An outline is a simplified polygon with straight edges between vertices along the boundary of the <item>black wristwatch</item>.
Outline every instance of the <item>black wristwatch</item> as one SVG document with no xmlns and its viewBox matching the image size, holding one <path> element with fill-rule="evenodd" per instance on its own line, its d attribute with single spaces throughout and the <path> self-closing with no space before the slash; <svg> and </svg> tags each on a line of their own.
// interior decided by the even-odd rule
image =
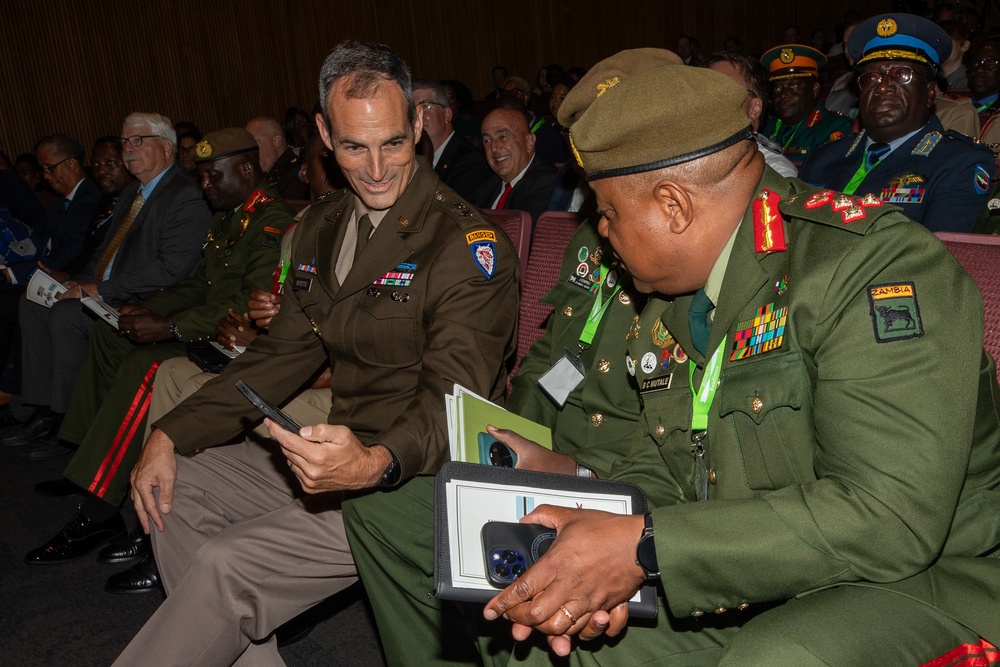
<svg viewBox="0 0 1000 667">
<path fill-rule="evenodd" d="M 646 573 L 647 580 L 658 580 L 660 575 L 655 547 L 652 518 L 648 513 L 644 515 L 644 527 L 643 532 L 637 543 L 636 550 L 636 564 L 640 566 Z"/>
<path fill-rule="evenodd" d="M 391 487 L 397 484 L 400 476 L 400 467 L 396 458 L 392 451 L 386 448 L 389 452 L 391 457 L 391 461 L 383 473 L 381 478 L 378 484 L 378 488 L 386 488 Z"/>
</svg>

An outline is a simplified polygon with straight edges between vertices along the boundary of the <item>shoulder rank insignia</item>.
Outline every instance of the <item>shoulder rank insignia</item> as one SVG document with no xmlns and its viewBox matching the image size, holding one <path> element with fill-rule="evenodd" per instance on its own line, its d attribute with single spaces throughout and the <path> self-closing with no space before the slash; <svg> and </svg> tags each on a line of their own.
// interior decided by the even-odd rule
<svg viewBox="0 0 1000 667">
<path fill-rule="evenodd" d="M 255 212 L 257 205 L 264 206 L 275 200 L 271 197 L 267 197 L 264 193 L 262 189 L 256 189 L 251 195 L 247 201 L 242 205 L 242 211 L 251 213 Z"/>
<path fill-rule="evenodd" d="M 816 125 L 820 121 L 822 114 L 819 109 L 815 109 L 810 116 L 807 122 L 807 127 L 812 127 Z"/>
<path fill-rule="evenodd" d="M 783 343 L 783 336 L 787 318 L 787 306 L 776 309 L 773 302 L 759 308 L 753 318 L 737 324 L 733 337 L 733 347 L 730 357 L 730 361 L 741 360 L 780 348 Z"/>
<path fill-rule="evenodd" d="M 496 236 L 494 232 L 490 230 L 477 230 L 466 234 L 466 238 L 471 250 L 474 261 L 479 268 L 488 280 L 492 278 L 495 272 L 496 264 L 496 251 L 495 246 L 496 240 Z"/>
<path fill-rule="evenodd" d="M 834 195 L 834 191 L 830 190 L 825 190 L 813 194 L 803 205 L 805 209 L 810 210 L 816 209 L 828 204 L 833 201 Z"/>
<path fill-rule="evenodd" d="M 861 131 L 857 136 L 854 142 L 853 142 L 845 155 L 845 157 L 852 155 L 861 142 L 865 135 L 865 131 Z"/>
<path fill-rule="evenodd" d="M 939 131 L 934 131 L 926 134 L 912 151 L 911 154 L 921 156 L 928 156 L 941 139 L 942 135 Z"/>
<path fill-rule="evenodd" d="M 838 140 L 844 136 L 843 132 L 839 131 L 836 131 L 830 134 L 828 141 L 832 142 Z"/>
<path fill-rule="evenodd" d="M 776 193 L 765 188 L 760 191 L 753 203 L 754 232 L 755 252 L 760 253 L 780 252 L 786 250 L 786 244 L 782 217 L 778 207 L 780 196 Z"/>
<path fill-rule="evenodd" d="M 870 305 L 870 311 L 873 323 L 875 338 L 878 343 L 886 343 L 918 337 L 924 335 L 914 284 L 911 282 L 893 284 L 869 285 L 867 289 Z"/>
</svg>

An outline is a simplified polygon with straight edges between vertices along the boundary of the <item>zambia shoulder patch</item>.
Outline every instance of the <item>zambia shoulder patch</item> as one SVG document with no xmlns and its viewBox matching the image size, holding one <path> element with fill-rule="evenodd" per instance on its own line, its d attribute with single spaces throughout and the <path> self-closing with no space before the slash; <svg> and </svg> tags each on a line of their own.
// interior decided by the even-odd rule
<svg viewBox="0 0 1000 667">
<path fill-rule="evenodd" d="M 878 343 L 888 343 L 923 336 L 924 332 L 922 325 L 914 283 L 909 282 L 872 285 L 867 287 L 875 338 Z"/>
</svg>

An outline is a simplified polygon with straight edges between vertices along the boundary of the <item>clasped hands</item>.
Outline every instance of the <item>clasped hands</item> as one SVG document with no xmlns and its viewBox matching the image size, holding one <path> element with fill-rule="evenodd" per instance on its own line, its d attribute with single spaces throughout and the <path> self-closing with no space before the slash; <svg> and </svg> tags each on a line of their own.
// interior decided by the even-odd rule
<svg viewBox="0 0 1000 667">
<path fill-rule="evenodd" d="M 557 530 L 557 537 L 549 551 L 514 582 L 485 606 L 484 617 L 490 621 L 502 616 L 513 622 L 512 635 L 518 641 L 526 640 L 533 629 L 545 634 L 551 651 L 564 657 L 571 652 L 573 635 L 584 641 L 604 635 L 614 637 L 624 629 L 628 620 L 627 602 L 645 582 L 645 572 L 635 562 L 636 544 L 644 529 L 643 517 L 637 515 L 625 516 L 598 511 L 542 505 L 522 519 L 522 523 L 540 524 Z M 512 432 L 490 426 L 488 432 L 517 453 L 519 468 L 575 475 L 576 463 L 571 457 L 548 450 Z"/>
</svg>

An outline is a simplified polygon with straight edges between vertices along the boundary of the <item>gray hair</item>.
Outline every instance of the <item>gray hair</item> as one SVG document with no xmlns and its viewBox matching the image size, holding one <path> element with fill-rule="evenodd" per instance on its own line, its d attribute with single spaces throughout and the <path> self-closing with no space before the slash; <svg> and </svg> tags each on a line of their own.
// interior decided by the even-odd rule
<svg viewBox="0 0 1000 667">
<path fill-rule="evenodd" d="M 418 79 L 413 82 L 412 87 L 414 90 L 421 89 L 431 90 L 431 96 L 435 102 L 445 107 L 450 107 L 450 101 L 444 84 L 439 81 L 431 79 Z"/>
<path fill-rule="evenodd" d="M 140 112 L 136 112 L 127 116 L 123 121 L 123 125 L 145 125 L 149 127 L 151 133 L 162 138 L 167 141 L 173 146 L 176 146 L 177 142 L 176 132 L 170 119 L 160 114 Z"/>
<path fill-rule="evenodd" d="M 349 78 L 350 82 L 344 93 L 349 98 L 363 98 L 373 93 L 377 86 L 388 79 L 398 85 L 406 101 L 409 123 L 414 124 L 416 120 L 416 111 L 412 93 L 412 80 L 410 71 L 405 62 L 387 46 L 371 42 L 345 41 L 338 45 L 325 60 L 322 66 L 319 79 L 319 90 L 322 113 L 324 120 L 329 122 L 329 95 L 335 84 L 342 78 Z"/>
</svg>

